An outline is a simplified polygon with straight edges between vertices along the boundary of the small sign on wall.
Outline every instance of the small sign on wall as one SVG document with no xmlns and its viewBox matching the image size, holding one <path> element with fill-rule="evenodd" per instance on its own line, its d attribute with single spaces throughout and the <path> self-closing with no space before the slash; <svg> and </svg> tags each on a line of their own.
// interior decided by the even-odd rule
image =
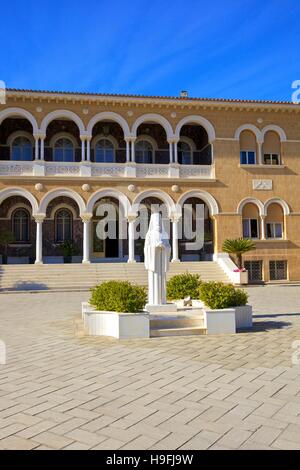
<svg viewBox="0 0 300 470">
<path fill-rule="evenodd" d="M 253 179 L 252 182 L 253 190 L 272 190 L 272 180 L 268 179 Z"/>
</svg>

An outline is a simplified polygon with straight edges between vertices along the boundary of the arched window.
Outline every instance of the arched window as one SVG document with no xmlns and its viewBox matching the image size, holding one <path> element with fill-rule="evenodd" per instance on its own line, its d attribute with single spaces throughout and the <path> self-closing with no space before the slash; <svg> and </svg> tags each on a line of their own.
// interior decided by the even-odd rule
<svg viewBox="0 0 300 470">
<path fill-rule="evenodd" d="M 12 231 L 16 242 L 28 242 L 29 240 L 29 223 L 30 217 L 28 212 L 24 209 L 20 208 L 15 210 L 12 216 Z"/>
<path fill-rule="evenodd" d="M 71 212 L 67 209 L 61 209 L 56 212 L 55 221 L 55 238 L 56 242 L 62 242 L 67 241 L 72 239 L 72 230 L 73 220 Z"/>
<path fill-rule="evenodd" d="M 275 132 L 273 131 L 268 131 L 265 135 L 264 139 L 263 148 L 263 163 L 266 164 L 274 165 L 278 165 L 281 163 L 280 160 L 280 156 L 281 144 L 279 135 Z"/>
<path fill-rule="evenodd" d="M 259 221 L 260 219 L 258 207 L 252 203 L 248 203 L 243 207 L 242 216 L 243 238 L 260 239 L 260 228 Z"/>
<path fill-rule="evenodd" d="M 101 139 L 96 143 L 95 148 L 95 162 L 97 162 L 110 163 L 115 161 L 115 151 L 113 143 L 110 140 L 106 139 Z"/>
<path fill-rule="evenodd" d="M 245 165 L 251 164 L 252 165 L 257 163 L 256 155 L 257 151 L 257 146 L 256 137 L 254 133 L 250 130 L 245 130 L 241 132 L 240 137 L 240 164 Z"/>
<path fill-rule="evenodd" d="M 190 146 L 187 142 L 179 141 L 178 144 L 178 162 L 181 164 L 188 165 L 193 163 L 192 160 L 192 151 Z"/>
<path fill-rule="evenodd" d="M 75 161 L 74 160 L 74 148 L 73 144 L 71 140 L 67 138 L 60 138 L 55 142 L 54 149 L 54 161 L 69 162 Z"/>
<path fill-rule="evenodd" d="M 11 160 L 20 161 L 28 161 L 32 160 L 33 153 L 32 144 L 28 138 L 23 136 L 19 136 L 14 139 L 12 143 L 11 150 Z"/>
<path fill-rule="evenodd" d="M 154 162 L 153 161 L 153 148 L 150 142 L 149 142 L 145 140 L 141 140 L 136 143 L 135 152 L 135 159 L 137 163 L 145 163 L 145 164 Z"/>
</svg>

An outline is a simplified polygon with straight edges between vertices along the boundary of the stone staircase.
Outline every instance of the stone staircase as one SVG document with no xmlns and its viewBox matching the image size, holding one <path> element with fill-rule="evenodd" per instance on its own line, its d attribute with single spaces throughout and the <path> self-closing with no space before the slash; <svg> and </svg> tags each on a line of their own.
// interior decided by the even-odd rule
<svg viewBox="0 0 300 470">
<path fill-rule="evenodd" d="M 204 319 L 203 314 L 199 315 L 199 310 L 197 313 L 190 309 L 182 309 L 177 312 L 172 314 L 155 315 L 151 314 L 150 317 L 150 336 L 153 337 L 178 336 L 205 335 L 207 331 L 204 324 Z"/>
<path fill-rule="evenodd" d="M 106 280 L 128 280 L 131 282 L 142 285 L 147 285 L 147 274 L 143 263 L 92 263 L 88 265 L 76 264 L 20 265 L 0 265 L 0 292 L 15 291 L 43 291 L 47 290 L 68 291 L 88 290 L 92 287 Z M 226 282 L 230 282 L 228 277 L 216 262 L 210 261 L 192 262 L 170 263 L 170 269 L 167 276 L 168 278 L 176 274 L 187 272 L 199 274 L 202 280 L 207 281 L 212 280 Z"/>
</svg>

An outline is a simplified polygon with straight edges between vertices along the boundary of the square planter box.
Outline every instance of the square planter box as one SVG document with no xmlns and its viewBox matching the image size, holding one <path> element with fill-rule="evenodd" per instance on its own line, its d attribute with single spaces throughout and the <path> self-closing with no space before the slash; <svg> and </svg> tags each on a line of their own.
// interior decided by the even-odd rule
<svg viewBox="0 0 300 470">
<path fill-rule="evenodd" d="M 207 330 L 207 334 L 236 333 L 237 328 L 238 329 L 252 328 L 252 306 L 248 305 L 244 306 L 241 306 L 228 309 L 210 310 L 204 307 L 204 313 L 205 323 Z"/>
<path fill-rule="evenodd" d="M 207 330 L 207 334 L 223 334 L 227 333 L 232 334 L 236 333 L 236 328 L 235 311 L 234 307 L 229 309 L 211 310 L 204 310 L 205 326 Z"/>
<path fill-rule="evenodd" d="M 246 305 L 244 306 L 235 307 L 235 309 L 236 329 L 251 328 L 253 324 L 252 319 L 252 306 L 248 305 Z"/>
<path fill-rule="evenodd" d="M 248 284 L 248 271 L 234 272 L 233 270 L 232 277 L 233 283 L 237 285 L 244 285 Z"/>
<path fill-rule="evenodd" d="M 122 313 L 106 311 L 97 311 L 86 302 L 82 302 L 82 317 L 84 322 L 84 326 L 89 335 L 104 336 L 108 336 L 121 339 L 150 338 L 149 318 L 149 314 L 144 312 L 130 313 Z"/>
</svg>

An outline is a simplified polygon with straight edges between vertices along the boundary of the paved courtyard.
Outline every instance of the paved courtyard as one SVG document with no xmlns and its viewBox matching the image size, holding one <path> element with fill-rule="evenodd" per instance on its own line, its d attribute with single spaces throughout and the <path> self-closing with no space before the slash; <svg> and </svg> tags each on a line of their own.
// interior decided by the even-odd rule
<svg viewBox="0 0 300 470">
<path fill-rule="evenodd" d="M 75 320 L 80 318 L 80 301 L 88 299 L 88 293 L 68 293 L 0 294 L 0 339 L 5 341 L 7 349 L 7 365 L 0 365 L 0 449 L 248 449 L 300 449 L 300 365 L 292 364 L 293 342 L 300 339 L 300 286 L 279 286 L 249 287 L 250 301 L 254 306 L 255 322 L 253 331 L 234 335 L 164 338 L 155 338 L 148 340 L 123 341 L 79 336 Z"/>
</svg>

